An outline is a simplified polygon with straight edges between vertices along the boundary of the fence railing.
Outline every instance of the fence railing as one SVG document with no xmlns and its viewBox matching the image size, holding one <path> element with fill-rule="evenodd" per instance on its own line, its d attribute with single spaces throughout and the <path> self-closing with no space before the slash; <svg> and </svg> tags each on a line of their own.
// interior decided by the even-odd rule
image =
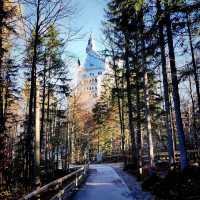
<svg viewBox="0 0 200 200">
<path fill-rule="evenodd" d="M 194 161 L 192 162 L 199 161 L 200 161 L 200 149 L 195 149 L 193 150 L 187 150 L 187 156 L 189 161 Z M 157 158 L 159 158 L 161 160 L 168 160 L 169 158 L 168 154 L 167 152 L 164 152 L 160 153 L 158 156 L 157 154 Z M 175 158 L 176 162 L 179 162 L 180 160 L 180 153 L 181 152 L 177 151 L 175 153 Z"/>
<path fill-rule="evenodd" d="M 194 149 L 192 150 L 187 150 L 187 156 L 189 161 L 194 162 L 200 161 L 200 149 Z M 117 154 L 107 155 L 103 155 L 103 162 L 107 162 L 112 161 L 110 162 L 117 161 L 123 161 L 123 155 L 119 153 L 115 153 Z M 160 161 L 168 161 L 169 159 L 169 157 L 168 152 L 160 152 L 156 154 L 155 155 L 155 162 Z M 180 153 L 179 151 L 175 151 L 174 154 L 176 163 L 179 163 L 180 161 Z M 150 155 L 146 154 L 142 156 L 142 158 L 144 163 L 148 163 L 149 161 L 149 156 Z M 126 157 L 127 161 L 132 160 L 132 156 L 130 154 L 126 154 Z"/>
<path fill-rule="evenodd" d="M 65 199 L 71 195 L 78 187 L 83 181 L 87 175 L 88 167 L 88 165 L 85 165 L 85 166 L 63 177 L 53 181 L 46 185 L 36 190 L 25 196 L 18 200 L 61 200 Z"/>
</svg>

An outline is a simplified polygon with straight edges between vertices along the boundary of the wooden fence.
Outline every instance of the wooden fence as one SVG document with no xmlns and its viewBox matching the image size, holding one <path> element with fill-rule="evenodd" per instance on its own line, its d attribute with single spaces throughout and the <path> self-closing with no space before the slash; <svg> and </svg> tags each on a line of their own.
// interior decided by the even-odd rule
<svg viewBox="0 0 200 200">
<path fill-rule="evenodd" d="M 117 152 L 111 155 L 103 155 L 103 162 L 122 162 L 123 160 L 123 156 L 122 154 Z M 200 149 L 195 149 L 193 150 L 187 150 L 187 156 L 189 161 L 192 162 L 200 162 Z M 159 153 L 155 155 L 155 162 L 164 161 L 168 161 L 169 159 L 168 152 L 159 152 Z M 179 163 L 180 159 L 180 153 L 179 151 L 175 151 L 175 159 L 176 163 Z M 144 163 L 148 163 L 149 161 L 149 156 L 147 155 L 143 155 L 143 161 Z M 126 154 L 126 157 L 127 161 L 131 161 L 132 159 L 130 154 Z"/>
<path fill-rule="evenodd" d="M 192 162 L 200 162 L 200 149 L 196 149 L 194 150 L 187 150 L 187 156 L 189 161 Z M 169 160 L 169 157 L 167 152 L 162 152 L 160 153 L 156 156 L 156 160 L 160 160 L 162 161 Z M 180 160 L 180 153 L 181 152 L 177 151 L 175 153 L 175 161 L 178 163 Z"/>
<path fill-rule="evenodd" d="M 21 198 L 20 200 L 61 200 L 65 199 L 71 195 L 78 187 L 83 181 L 85 178 L 87 174 L 88 169 L 88 165 L 84 165 L 86 166 L 82 167 L 75 171 L 63 177 L 53 181 L 46 185 L 40 188 Z"/>
</svg>

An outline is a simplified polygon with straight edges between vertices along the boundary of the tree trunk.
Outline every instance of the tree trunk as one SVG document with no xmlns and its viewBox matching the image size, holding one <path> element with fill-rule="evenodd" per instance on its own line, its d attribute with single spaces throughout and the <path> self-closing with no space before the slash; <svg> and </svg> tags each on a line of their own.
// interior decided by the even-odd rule
<svg viewBox="0 0 200 200">
<path fill-rule="evenodd" d="M 34 182 L 33 178 L 34 164 L 34 154 L 33 149 L 35 126 L 35 108 L 36 104 L 35 100 L 36 94 L 36 75 L 37 55 L 37 50 L 39 39 L 39 29 L 40 9 L 40 1 L 42 0 L 38 0 L 37 3 L 37 16 L 35 29 L 35 33 L 33 45 L 33 55 L 31 69 L 31 76 L 30 95 L 29 104 L 28 123 L 27 133 L 26 142 L 26 151 L 25 155 L 26 163 L 26 174 L 25 176 L 29 182 L 29 183 Z"/>
<path fill-rule="evenodd" d="M 114 72 L 115 86 L 117 90 L 117 97 L 118 109 L 120 124 L 121 136 L 121 140 L 122 152 L 123 156 L 124 166 L 126 166 L 127 162 L 126 163 L 125 147 L 125 135 L 124 131 L 123 118 L 123 107 L 122 109 L 123 105 L 121 104 L 120 97 L 120 91 L 117 73 L 117 67 L 114 59 L 113 68 Z"/>
<path fill-rule="evenodd" d="M 160 20 L 159 23 L 159 39 L 161 54 L 162 72 L 163 82 L 164 96 L 165 114 L 165 124 L 167 132 L 168 140 L 168 151 L 170 164 L 174 164 L 175 163 L 174 154 L 174 143 L 173 139 L 172 128 L 170 118 L 170 112 L 169 93 L 169 89 L 167 73 L 166 65 L 165 48 L 165 43 L 163 31 L 163 21 Z M 162 12 L 161 14 L 160 0 L 157 0 L 157 4 L 158 16 L 161 16 Z"/>
<path fill-rule="evenodd" d="M 45 144 L 46 142 L 45 155 L 45 161 L 46 177 L 47 181 L 48 179 L 48 172 L 49 174 L 50 170 L 52 170 L 49 162 L 51 160 L 51 156 L 49 153 L 49 160 L 48 159 L 48 155 L 50 148 L 47 148 L 51 145 L 49 144 L 51 140 L 51 124 L 50 119 L 51 121 L 50 116 L 50 97 L 51 93 L 50 82 L 48 82 L 47 93 L 47 112 L 46 110 L 47 119 L 46 132 L 46 137 Z M 48 81 L 50 81 L 51 77 L 51 71 L 52 70 L 48 69 Z M 51 66 L 51 62 L 49 65 L 49 69 Z M 46 80 L 45 81 L 46 83 Z"/>
<path fill-rule="evenodd" d="M 190 95 L 192 103 L 192 117 L 191 115 L 192 119 L 192 129 L 195 142 L 194 144 L 196 149 L 198 149 L 199 145 L 197 144 L 199 144 L 198 140 L 197 129 L 196 121 L 195 110 L 195 103 L 192 92 L 192 87 L 191 78 L 189 75 L 189 87 Z"/>
<path fill-rule="evenodd" d="M 140 181 L 142 174 L 142 166 L 143 162 L 142 164 L 143 147 L 143 136 L 141 130 L 141 108 L 140 93 L 140 89 L 139 84 L 140 86 L 139 75 L 139 71 L 137 71 L 136 76 L 136 101 L 137 117 L 137 143 L 138 147 L 137 145 L 138 156 L 137 154 L 138 158 L 138 177 Z"/>
<path fill-rule="evenodd" d="M 70 149 L 69 140 L 69 120 L 67 116 L 66 128 L 65 143 L 65 150 L 66 148 L 65 153 L 65 171 L 67 168 L 67 172 L 69 169 L 69 154 L 70 150 L 69 147 Z"/>
<path fill-rule="evenodd" d="M 199 83 L 199 79 L 198 75 L 197 66 L 195 61 L 194 50 L 192 40 L 191 30 L 191 26 L 190 17 L 188 13 L 187 16 L 187 25 L 188 31 L 189 41 L 191 53 L 192 59 L 193 72 L 195 81 L 196 91 L 197 95 L 198 109 L 199 114 L 200 112 L 200 94 Z"/>
<path fill-rule="evenodd" d="M 37 81 L 36 88 L 36 106 L 35 123 L 35 147 L 34 151 L 35 155 L 35 165 L 34 163 L 35 169 L 35 183 L 36 189 L 40 187 L 40 87 L 38 82 Z"/>
<path fill-rule="evenodd" d="M 0 15 L 0 143 L 3 142 L 3 134 L 5 127 L 4 123 L 3 100 L 3 58 L 4 54 L 3 43 L 3 19 L 4 15 L 3 17 L 4 9 L 4 0 L 0 0 L 0 13 L 3 13 L 1 14 Z"/>
<path fill-rule="evenodd" d="M 142 66 L 143 79 L 144 89 L 144 93 L 145 107 L 145 111 L 146 125 L 148 138 L 149 152 L 150 166 L 153 167 L 154 165 L 154 148 L 152 132 L 151 120 L 150 109 L 150 104 L 149 91 L 148 74 L 146 65 L 145 48 L 145 38 L 143 37 L 144 33 L 144 25 L 143 12 L 141 18 L 141 24 L 140 22 L 141 27 L 140 32 L 141 40 L 141 44 L 142 52 L 141 50 Z"/>
<path fill-rule="evenodd" d="M 148 77 L 147 72 L 145 69 L 144 76 L 144 93 L 146 105 L 145 113 L 146 121 L 147 132 L 148 138 L 149 152 L 150 166 L 153 167 L 154 165 L 154 148 L 152 132 L 151 119 L 149 103 L 150 101 L 149 96 L 148 81 Z"/>
<path fill-rule="evenodd" d="M 127 38 L 126 37 L 126 42 L 125 46 L 126 50 L 125 55 L 125 64 L 126 70 L 125 74 L 126 84 L 126 88 L 128 104 L 128 115 L 129 125 L 131 141 L 132 152 L 132 156 L 134 164 L 137 165 L 137 161 L 136 146 L 135 133 L 133 121 L 133 110 L 132 99 L 131 90 L 130 73 L 129 61 L 128 54 L 128 42 L 129 42 Z"/>
<path fill-rule="evenodd" d="M 174 48 L 173 41 L 173 36 L 171 28 L 171 21 L 170 16 L 168 13 L 166 16 L 166 23 L 167 33 L 168 43 L 169 55 L 171 72 L 172 84 L 172 88 L 173 88 L 172 92 L 174 104 L 176 119 L 176 124 L 179 140 L 180 159 L 181 165 L 181 169 L 183 169 L 187 167 L 188 166 L 188 162 L 186 149 L 185 140 L 185 136 L 184 132 L 182 119 L 181 115 L 180 102 L 179 90 L 178 86 L 177 73 L 175 58 Z"/>
<path fill-rule="evenodd" d="M 47 146 L 46 142 L 46 138 L 45 127 L 44 128 L 45 124 L 45 109 L 46 93 L 46 67 L 47 63 L 46 54 L 45 56 L 43 76 L 43 86 L 42 90 L 43 88 L 42 97 L 42 107 L 41 111 L 42 109 L 41 118 L 41 125 L 40 132 L 41 142 L 40 140 L 41 144 L 41 155 L 42 153 L 45 159 L 45 154 L 46 144 Z"/>
</svg>

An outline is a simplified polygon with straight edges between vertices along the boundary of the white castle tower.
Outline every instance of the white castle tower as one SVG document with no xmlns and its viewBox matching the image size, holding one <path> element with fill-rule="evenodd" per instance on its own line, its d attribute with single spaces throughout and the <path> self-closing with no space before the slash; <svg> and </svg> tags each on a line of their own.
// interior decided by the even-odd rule
<svg viewBox="0 0 200 200">
<path fill-rule="evenodd" d="M 91 108 L 94 104 L 99 96 L 100 95 L 101 83 L 102 78 L 105 71 L 105 62 L 97 52 L 95 48 L 92 36 L 90 36 L 86 49 L 86 57 L 85 61 L 83 65 L 82 66 L 79 60 L 78 63 L 77 84 L 77 85 L 76 89 L 80 96 L 81 100 L 82 101 L 83 101 Z"/>
</svg>

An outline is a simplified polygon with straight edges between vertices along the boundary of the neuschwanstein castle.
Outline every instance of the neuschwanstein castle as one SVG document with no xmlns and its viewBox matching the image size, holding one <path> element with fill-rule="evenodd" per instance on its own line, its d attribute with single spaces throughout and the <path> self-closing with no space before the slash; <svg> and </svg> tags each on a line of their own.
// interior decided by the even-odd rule
<svg viewBox="0 0 200 200">
<path fill-rule="evenodd" d="M 78 100 L 88 108 L 92 108 L 99 96 L 101 91 L 101 87 L 102 81 L 105 71 L 105 62 L 98 53 L 95 48 L 94 43 L 92 36 L 90 36 L 86 49 L 86 57 L 85 61 L 83 65 L 78 61 L 77 79 L 76 94 L 78 94 L 80 100 Z"/>
</svg>

